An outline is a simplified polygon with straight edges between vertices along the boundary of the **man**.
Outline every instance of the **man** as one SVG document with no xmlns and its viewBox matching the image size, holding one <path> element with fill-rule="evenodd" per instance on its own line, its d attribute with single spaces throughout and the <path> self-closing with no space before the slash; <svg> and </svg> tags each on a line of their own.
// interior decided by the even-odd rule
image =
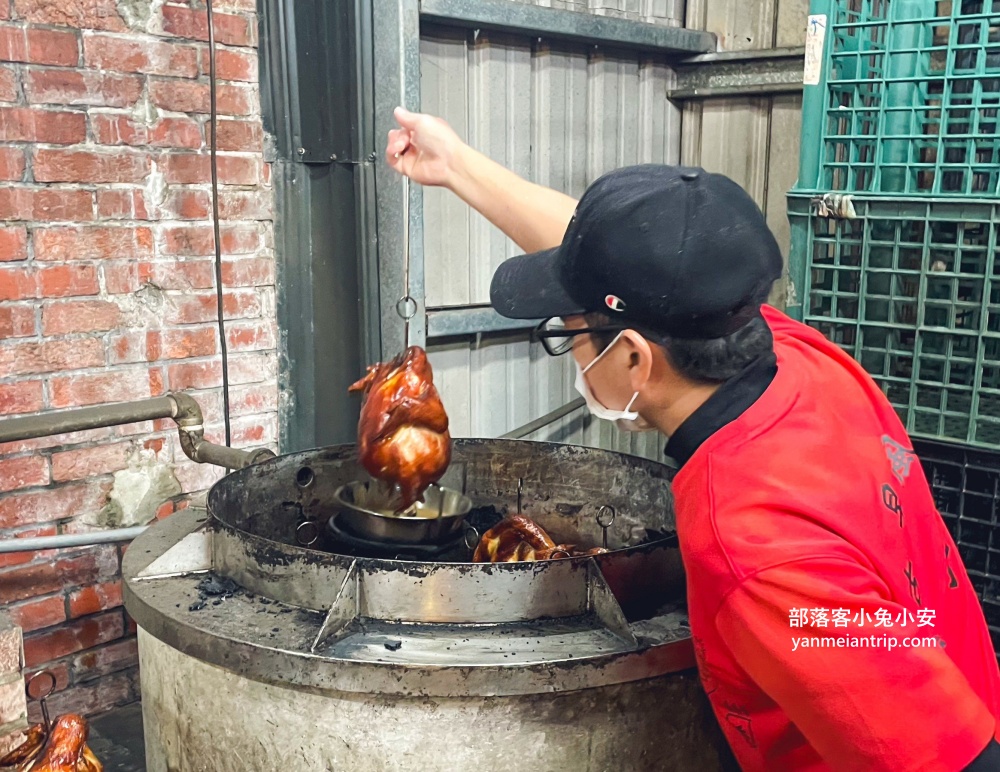
<svg viewBox="0 0 1000 772">
<path fill-rule="evenodd" d="M 762 304 L 783 265 L 777 245 L 752 199 L 731 180 L 696 169 L 644 165 L 616 171 L 595 182 L 579 201 L 527 182 L 470 149 L 439 119 L 398 110 L 400 129 L 390 133 L 386 158 L 396 170 L 423 184 L 447 186 L 531 254 L 506 261 L 494 275 L 490 299 L 498 312 L 512 318 L 549 318 L 536 334 L 551 355 L 571 351 L 578 368 L 577 384 L 593 412 L 629 430 L 658 429 L 670 437 L 666 452 L 681 465 L 674 482 L 677 528 L 688 579 L 688 611 L 702 681 L 737 759 L 746 770 L 1000 770 L 996 717 L 1000 711 L 1000 673 L 979 602 L 936 506 L 903 426 L 880 390 L 856 362 L 817 332 Z"/>
</svg>

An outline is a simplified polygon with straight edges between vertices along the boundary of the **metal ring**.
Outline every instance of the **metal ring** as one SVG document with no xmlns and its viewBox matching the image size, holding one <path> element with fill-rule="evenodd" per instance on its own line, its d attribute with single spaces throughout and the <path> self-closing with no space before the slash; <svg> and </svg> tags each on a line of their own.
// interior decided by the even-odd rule
<svg viewBox="0 0 1000 772">
<path fill-rule="evenodd" d="M 616 513 L 614 508 L 609 505 L 603 505 L 597 510 L 596 520 L 599 526 L 606 529 L 612 525 L 616 518 Z"/>
<path fill-rule="evenodd" d="M 396 310 L 398 315 L 403 319 L 408 321 L 416 315 L 418 308 L 416 300 L 411 296 L 407 294 L 400 298 L 396 304 Z"/>
<path fill-rule="evenodd" d="M 306 520 L 298 525 L 295 532 L 297 542 L 302 546 L 310 546 L 316 542 L 319 538 L 319 528 L 317 522 L 310 520 Z M 302 535 L 302 531 L 304 527 L 312 527 L 311 538 L 307 538 Z"/>
<path fill-rule="evenodd" d="M 28 697 L 34 700 L 39 701 L 43 700 L 52 694 L 55 688 L 56 680 L 55 674 L 48 670 L 42 670 L 33 674 L 28 680 L 26 687 Z M 42 686 L 36 694 L 34 688 L 36 682 L 45 678 L 48 678 L 47 688 Z"/>
<path fill-rule="evenodd" d="M 570 553 L 566 550 L 559 549 L 555 549 L 549 554 L 548 559 L 552 560 L 556 559 L 567 558 L 571 557 Z"/>
<path fill-rule="evenodd" d="M 477 529 L 471 525 L 466 528 L 464 536 L 464 541 L 467 548 L 474 551 L 478 546 L 481 537 Z"/>
</svg>

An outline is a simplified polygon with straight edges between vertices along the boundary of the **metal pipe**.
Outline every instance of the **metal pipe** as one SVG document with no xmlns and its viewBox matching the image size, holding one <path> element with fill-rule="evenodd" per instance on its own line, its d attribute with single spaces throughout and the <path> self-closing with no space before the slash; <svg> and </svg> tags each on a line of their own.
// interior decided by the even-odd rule
<svg viewBox="0 0 1000 772">
<path fill-rule="evenodd" d="M 540 429 L 568 415 L 585 406 L 586 402 L 583 396 L 518 428 L 499 436 L 500 439 L 520 439 L 531 434 Z"/>
<path fill-rule="evenodd" d="M 64 534 L 52 536 L 0 540 L 0 554 L 23 552 L 32 552 L 45 550 L 91 546 L 102 544 L 125 542 L 133 540 L 146 530 L 150 526 L 137 526 L 133 527 L 86 533 Z"/>
<path fill-rule="evenodd" d="M 134 402 L 116 403 L 3 419 L 0 423 L 0 443 L 4 443 L 60 434 L 172 417 L 177 405 L 170 395 Z"/>
</svg>

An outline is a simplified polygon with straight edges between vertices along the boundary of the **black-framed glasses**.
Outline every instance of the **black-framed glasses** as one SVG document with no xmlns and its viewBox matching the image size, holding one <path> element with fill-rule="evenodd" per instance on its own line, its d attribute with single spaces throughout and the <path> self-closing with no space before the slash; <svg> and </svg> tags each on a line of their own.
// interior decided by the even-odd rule
<svg viewBox="0 0 1000 772">
<path fill-rule="evenodd" d="M 560 318 L 556 317 L 544 320 L 536 327 L 532 334 L 532 339 L 541 343 L 547 354 L 551 356 L 559 356 L 568 352 L 572 349 L 575 338 L 580 335 L 594 333 L 620 333 L 629 328 L 624 326 L 602 326 L 568 329 Z"/>
</svg>

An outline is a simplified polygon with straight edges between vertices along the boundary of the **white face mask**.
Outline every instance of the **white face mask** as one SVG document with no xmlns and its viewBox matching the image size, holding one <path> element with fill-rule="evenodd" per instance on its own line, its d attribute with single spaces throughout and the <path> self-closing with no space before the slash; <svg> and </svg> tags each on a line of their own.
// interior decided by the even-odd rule
<svg viewBox="0 0 1000 772">
<path fill-rule="evenodd" d="M 636 391 L 623 410 L 611 410 L 600 403 L 591 391 L 585 377 L 586 372 L 592 368 L 618 341 L 623 333 L 619 334 L 586 368 L 581 368 L 576 362 L 577 372 L 575 387 L 584 398 L 589 410 L 595 417 L 614 422 L 622 431 L 635 432 L 648 431 L 655 428 L 630 409 L 640 394 Z"/>
</svg>

